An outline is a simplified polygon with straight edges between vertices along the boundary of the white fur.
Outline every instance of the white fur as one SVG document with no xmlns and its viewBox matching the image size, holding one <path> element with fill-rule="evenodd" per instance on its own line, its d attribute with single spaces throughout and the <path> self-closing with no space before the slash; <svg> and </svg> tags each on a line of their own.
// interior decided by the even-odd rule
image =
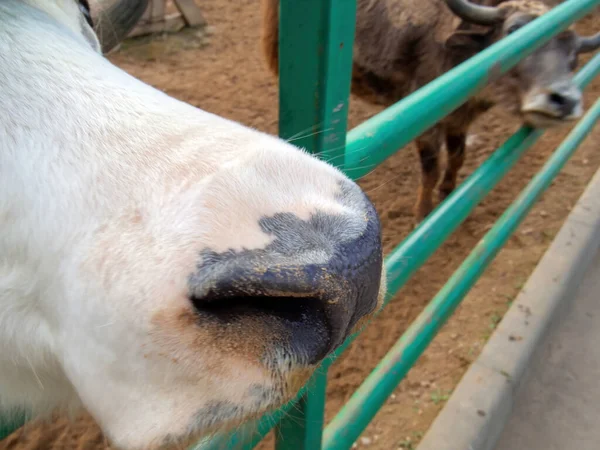
<svg viewBox="0 0 600 450">
<path fill-rule="evenodd" d="M 182 103 L 128 75 L 98 54 L 98 47 L 73 0 L 1 0 L 0 5 L 0 343 L 0 405 L 4 411 L 23 406 L 37 413 L 84 404 L 118 446 L 134 449 L 151 448 L 195 430 L 194 414 L 210 401 L 231 401 L 244 407 L 248 385 L 270 386 L 275 382 L 260 364 L 250 364 L 227 353 L 190 346 L 192 330 L 183 332 L 171 325 L 179 312 L 189 309 L 186 283 L 203 248 L 215 249 L 263 247 L 270 240 L 257 226 L 258 217 L 289 211 L 306 218 L 313 210 L 343 211 L 335 196 L 343 174 L 282 141 Z"/>
</svg>

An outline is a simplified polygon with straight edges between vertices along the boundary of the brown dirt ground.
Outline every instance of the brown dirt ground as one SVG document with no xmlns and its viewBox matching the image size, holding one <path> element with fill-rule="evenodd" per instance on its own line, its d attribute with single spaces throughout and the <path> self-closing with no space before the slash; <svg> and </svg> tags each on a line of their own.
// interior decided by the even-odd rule
<svg viewBox="0 0 600 450">
<path fill-rule="evenodd" d="M 471 362 L 475 359 L 486 340 L 531 272 L 600 163 L 600 128 L 596 127 L 495 261 L 467 297 L 451 319 L 375 418 L 356 445 L 361 448 L 381 450 L 414 449 Z M 209 34 L 192 30 L 166 38 L 162 37 L 130 43 L 109 58 L 134 75 L 178 98 L 204 109 L 272 133 L 277 130 L 277 83 L 264 68 L 258 44 L 260 16 L 256 0 L 202 0 L 202 7 L 211 29 Z M 425 305 L 437 292 L 459 264 L 540 167 L 568 132 L 564 129 L 546 133 L 463 225 L 414 277 L 334 366 L 330 371 L 326 417 L 330 420 Z M 419 176 L 415 152 L 411 145 L 388 160 L 360 183 L 375 203 L 383 221 L 385 250 L 391 251 L 411 230 L 411 211 Z M 101 434 L 90 419 L 82 417 L 73 425 L 60 418 L 49 424 L 31 423 L 0 443 L 0 450 L 109 450 Z M 516 121 L 503 111 L 494 109 L 475 124 L 471 132 L 477 137 L 469 148 L 462 178 L 470 173 L 519 126 Z M 377 112 L 378 108 L 352 98 L 349 126 L 355 126 Z M 600 15 L 596 14 L 577 25 L 581 33 L 589 34 L 600 29 Z M 585 92 L 588 107 L 600 94 L 600 79 Z M 272 435 L 259 448 L 271 448 Z"/>
</svg>

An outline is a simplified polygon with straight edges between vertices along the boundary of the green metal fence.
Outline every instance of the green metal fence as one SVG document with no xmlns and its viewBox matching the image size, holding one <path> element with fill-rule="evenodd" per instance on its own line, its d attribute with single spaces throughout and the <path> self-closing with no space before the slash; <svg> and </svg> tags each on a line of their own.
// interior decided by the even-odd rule
<svg viewBox="0 0 600 450">
<path fill-rule="evenodd" d="M 339 167 L 355 180 L 362 177 L 481 90 L 491 78 L 507 72 L 522 59 L 600 4 L 600 0 L 568 0 L 526 26 L 363 123 L 346 134 L 350 86 L 356 0 L 280 0 L 280 136 L 287 139 L 303 134 L 293 142 Z M 195 450 L 251 450 L 271 429 L 276 428 L 276 450 L 344 450 L 350 448 L 529 211 L 600 117 L 600 100 L 589 111 L 530 183 L 485 236 L 450 279 L 381 361 L 329 424 L 324 428 L 325 394 L 328 368 L 357 336 L 350 337 L 332 357 L 326 360 L 294 401 L 274 413 L 243 426 L 234 433 L 217 437 L 197 444 Z M 407 281 L 446 240 L 543 133 L 523 126 L 477 169 L 386 258 L 388 281 L 386 304 Z M 594 57 L 576 76 L 576 83 L 584 89 L 600 71 L 600 54 Z"/>
<path fill-rule="evenodd" d="M 355 180 L 363 176 L 474 95 L 493 77 L 506 72 L 526 56 L 600 4 L 600 0 L 568 0 L 534 21 L 346 134 L 356 7 L 356 0 L 280 0 L 280 135 L 286 139 L 301 134 L 293 143 L 305 148 L 342 169 Z M 272 429 L 276 428 L 276 450 L 349 449 L 489 264 L 600 117 L 600 101 L 597 101 L 530 183 L 482 240 L 329 424 L 324 428 L 325 394 L 328 368 L 356 337 L 352 335 L 336 353 L 324 362 L 294 401 L 277 411 L 240 427 L 235 433 L 213 437 L 195 445 L 193 450 L 250 450 Z M 387 256 L 388 288 L 386 304 L 407 281 L 461 224 L 480 201 L 488 194 L 543 132 L 523 126 L 477 169 L 401 243 Z M 576 75 L 576 83 L 582 88 L 587 86 L 600 71 L 600 53 Z M 0 423 L 0 440 L 14 427 Z M 287 414 L 293 408 L 293 417 Z"/>
</svg>

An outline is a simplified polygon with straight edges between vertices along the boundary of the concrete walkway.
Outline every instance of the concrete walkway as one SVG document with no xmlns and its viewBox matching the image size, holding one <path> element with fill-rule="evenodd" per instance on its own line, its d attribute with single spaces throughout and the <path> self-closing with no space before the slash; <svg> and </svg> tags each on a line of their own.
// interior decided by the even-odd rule
<svg viewBox="0 0 600 450">
<path fill-rule="evenodd" d="M 495 450 L 600 450 L 600 254 L 597 254 L 574 299 L 563 311 L 534 357 L 527 376 L 516 397 L 514 408 Z"/>
</svg>

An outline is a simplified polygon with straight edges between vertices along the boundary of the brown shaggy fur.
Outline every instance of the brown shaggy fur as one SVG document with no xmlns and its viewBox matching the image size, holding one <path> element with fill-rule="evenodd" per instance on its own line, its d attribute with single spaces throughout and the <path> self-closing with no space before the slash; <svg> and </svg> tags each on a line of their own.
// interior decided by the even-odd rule
<svg viewBox="0 0 600 450">
<path fill-rule="evenodd" d="M 503 23 L 489 27 L 478 26 L 462 21 L 450 11 L 443 0 L 358 0 L 353 65 L 352 92 L 368 101 L 389 106 L 484 49 L 504 36 Z M 433 192 L 440 177 L 439 152 L 445 140 L 448 153 L 448 164 L 438 191 L 440 200 L 445 199 L 455 188 L 458 170 L 463 166 L 467 130 L 476 117 L 498 102 L 505 104 L 512 112 L 519 114 L 522 95 L 531 85 L 531 78 L 526 80 L 514 70 L 495 81 L 492 89 L 487 88 L 458 109 L 437 125 L 416 139 L 421 162 L 422 179 L 415 208 L 416 219 L 420 222 L 433 208 Z M 262 0 L 263 17 L 262 40 L 263 51 L 269 68 L 274 74 L 278 75 L 278 16 L 279 0 Z M 537 0 L 481 0 L 473 2 L 490 6 L 498 6 L 505 11 L 506 23 L 510 17 L 518 14 L 534 17 L 544 14 L 549 8 Z M 556 53 L 556 57 L 566 58 L 565 51 Z"/>
</svg>

